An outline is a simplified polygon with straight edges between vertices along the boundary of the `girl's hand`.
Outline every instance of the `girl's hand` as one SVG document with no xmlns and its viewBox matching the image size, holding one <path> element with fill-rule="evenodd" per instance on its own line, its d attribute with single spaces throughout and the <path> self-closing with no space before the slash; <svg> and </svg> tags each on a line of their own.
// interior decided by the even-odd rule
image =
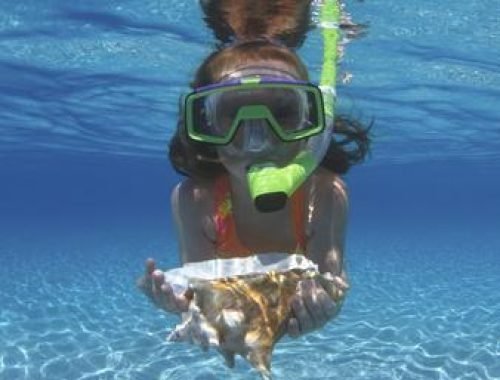
<svg viewBox="0 0 500 380">
<path fill-rule="evenodd" d="M 190 300 L 189 294 L 185 293 L 181 295 L 176 295 L 170 285 L 165 282 L 163 272 L 157 269 L 156 268 L 154 260 L 150 258 L 146 262 L 146 266 L 145 275 L 138 280 L 137 284 L 144 294 L 149 297 L 154 304 L 165 311 L 175 313 L 179 313 L 187 311 Z"/>
<path fill-rule="evenodd" d="M 301 335 L 322 327 L 324 325 L 339 312 L 341 304 L 348 286 L 344 279 L 338 276 L 332 278 L 331 285 L 335 289 L 329 289 L 330 293 L 336 296 L 332 299 L 317 279 L 310 279 L 299 282 L 297 289 L 297 293 L 292 303 L 292 309 L 293 315 L 290 319 L 288 325 L 288 334 L 293 337 L 297 337 Z"/>
</svg>

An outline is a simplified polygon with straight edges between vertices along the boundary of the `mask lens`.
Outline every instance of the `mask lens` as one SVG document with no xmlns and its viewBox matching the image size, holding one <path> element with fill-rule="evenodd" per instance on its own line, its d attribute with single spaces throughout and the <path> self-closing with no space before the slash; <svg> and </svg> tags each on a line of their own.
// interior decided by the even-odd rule
<svg viewBox="0 0 500 380">
<path fill-rule="evenodd" d="M 269 109 L 271 114 L 274 118 L 278 126 L 281 130 L 283 134 L 287 134 L 301 128 L 301 125 L 306 116 L 306 109 L 304 102 L 304 98 L 301 93 L 301 91 L 291 88 L 286 88 L 284 89 L 278 89 L 272 92 L 274 93 L 265 104 Z"/>
<path fill-rule="evenodd" d="M 281 130 L 283 134 L 291 133 L 305 128 L 309 125 L 306 121 L 309 107 L 307 103 L 308 99 L 307 93 L 294 88 L 270 88 L 248 89 L 240 89 L 217 94 L 213 94 L 206 98 L 205 105 L 207 112 L 208 124 L 212 127 L 216 135 L 227 135 L 231 130 L 238 116 L 238 112 L 244 107 L 249 106 L 264 106 L 269 110 L 269 114 L 261 115 L 262 121 L 271 115 L 275 122 L 277 128 Z M 259 119 L 258 115 L 254 118 Z"/>
<path fill-rule="evenodd" d="M 305 108 L 304 112 L 304 116 L 301 123 L 298 124 L 298 128 L 295 129 L 296 132 L 299 132 L 315 128 L 319 125 L 318 104 L 316 96 L 313 91 L 305 91 L 302 93 L 303 99 L 303 104 Z"/>
<path fill-rule="evenodd" d="M 210 97 L 206 98 L 202 98 L 198 98 L 193 101 L 192 113 L 193 115 L 193 123 L 192 127 L 194 132 L 198 135 L 205 136 L 211 136 L 221 138 L 223 138 L 229 129 L 228 126 L 226 131 L 222 124 L 218 124 L 213 114 L 215 112 L 211 108 L 209 103 Z"/>
</svg>

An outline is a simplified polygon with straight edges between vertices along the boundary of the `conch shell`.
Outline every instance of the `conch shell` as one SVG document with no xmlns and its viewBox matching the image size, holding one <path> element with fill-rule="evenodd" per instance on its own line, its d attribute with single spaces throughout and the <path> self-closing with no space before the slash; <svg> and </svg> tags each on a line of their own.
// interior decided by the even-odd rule
<svg viewBox="0 0 500 380">
<path fill-rule="evenodd" d="M 263 379 L 271 379 L 270 369 L 272 352 L 275 345 L 285 332 L 291 308 L 291 303 L 296 291 L 298 282 L 304 279 L 317 278 L 334 299 L 336 288 L 332 283 L 317 271 L 317 267 L 307 259 L 301 258 L 300 265 L 289 265 L 295 258 L 287 257 L 277 265 L 266 266 L 275 269 L 262 273 L 252 273 L 212 279 L 190 279 L 189 284 L 193 296 L 188 311 L 183 314 L 183 320 L 167 338 L 171 341 L 185 341 L 200 345 L 204 348 L 215 347 L 224 357 L 229 368 L 234 366 L 234 357 L 237 353 L 251 363 L 260 373 Z"/>
</svg>

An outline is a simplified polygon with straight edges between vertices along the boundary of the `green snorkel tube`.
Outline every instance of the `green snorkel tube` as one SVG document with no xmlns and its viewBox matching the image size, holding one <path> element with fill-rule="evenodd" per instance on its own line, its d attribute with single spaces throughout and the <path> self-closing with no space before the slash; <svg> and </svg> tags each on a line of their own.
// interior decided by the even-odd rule
<svg viewBox="0 0 500 380">
<path fill-rule="evenodd" d="M 272 163 L 259 164 L 251 166 L 247 173 L 248 184 L 252 198 L 257 209 L 262 212 L 270 212 L 282 209 L 291 195 L 303 184 L 319 163 L 317 158 L 310 152 L 304 150 L 297 155 L 291 163 L 284 167 L 278 167 Z M 324 110 L 327 119 L 333 123 L 335 102 L 335 92 L 337 65 L 337 51 L 339 36 L 340 5 L 338 0 L 325 0 L 321 6 L 320 22 L 324 44 L 323 55 L 323 61 L 320 84 L 323 96 Z"/>
</svg>

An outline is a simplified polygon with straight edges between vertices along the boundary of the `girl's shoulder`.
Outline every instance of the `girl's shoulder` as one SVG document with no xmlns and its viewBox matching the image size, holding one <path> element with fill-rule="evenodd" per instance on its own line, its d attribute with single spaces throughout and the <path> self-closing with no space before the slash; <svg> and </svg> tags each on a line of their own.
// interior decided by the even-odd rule
<svg viewBox="0 0 500 380">
<path fill-rule="evenodd" d="M 348 196 L 348 190 L 347 186 L 345 182 L 341 176 L 331 171 L 319 166 L 312 177 L 312 181 L 311 183 L 315 191 L 326 196 L 330 196 L 339 197 L 342 199 L 347 200 Z"/>
<path fill-rule="evenodd" d="M 192 209 L 201 205 L 206 204 L 213 198 L 214 181 L 208 180 L 202 180 L 190 178 L 186 178 L 175 186 L 172 192 L 171 198 L 172 206 L 175 208 L 183 208 Z"/>
<path fill-rule="evenodd" d="M 207 238 L 211 241 L 215 241 L 215 231 L 213 226 L 212 217 L 214 208 L 213 193 L 213 183 L 210 181 L 201 181 L 188 178 L 176 185 L 172 192 L 171 199 L 171 207 L 173 216 L 176 223 L 179 228 L 180 234 L 183 239 L 189 239 L 190 245 L 198 247 L 206 247 L 207 242 Z M 189 237 L 182 235 L 192 231 L 204 231 L 204 234 L 190 234 Z M 184 261 L 191 261 L 186 257 L 191 257 L 185 252 Z"/>
</svg>

